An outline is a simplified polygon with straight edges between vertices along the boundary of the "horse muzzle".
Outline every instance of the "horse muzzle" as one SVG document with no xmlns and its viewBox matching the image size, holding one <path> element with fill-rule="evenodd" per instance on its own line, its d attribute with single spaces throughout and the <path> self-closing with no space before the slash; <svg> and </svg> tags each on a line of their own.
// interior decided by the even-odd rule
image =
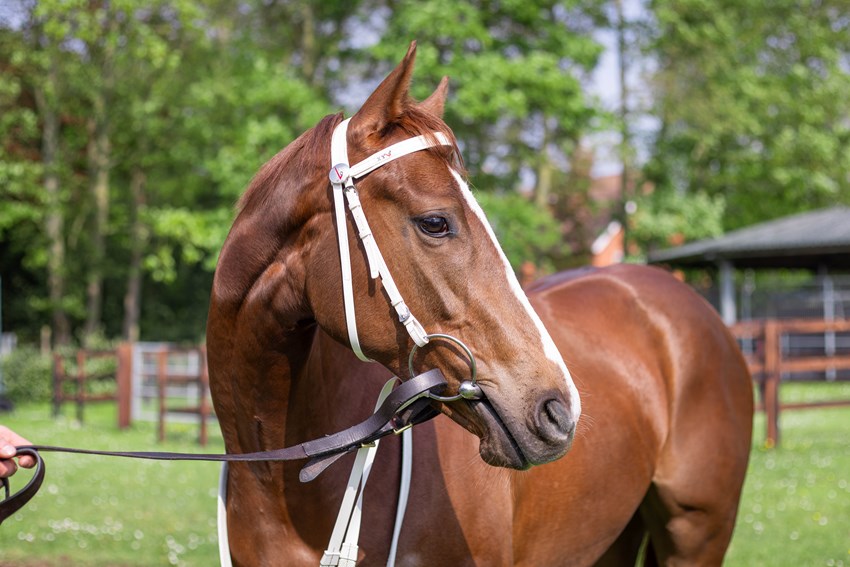
<svg viewBox="0 0 850 567">
<path fill-rule="evenodd" d="M 572 416 L 568 404 L 554 396 L 547 397 L 539 402 L 528 416 L 524 418 L 515 417 L 498 403 L 490 394 L 485 400 L 472 403 L 471 406 L 482 426 L 478 432 L 481 442 L 479 450 L 483 460 L 491 465 L 522 470 L 537 465 L 548 463 L 565 455 L 571 448 L 576 429 L 577 420 Z"/>
</svg>

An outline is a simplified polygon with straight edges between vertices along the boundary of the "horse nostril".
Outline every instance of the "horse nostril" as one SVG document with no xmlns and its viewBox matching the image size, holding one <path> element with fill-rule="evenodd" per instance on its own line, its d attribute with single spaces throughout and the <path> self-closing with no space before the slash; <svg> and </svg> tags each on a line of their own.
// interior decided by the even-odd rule
<svg viewBox="0 0 850 567">
<path fill-rule="evenodd" d="M 569 411 L 564 403 L 557 399 L 549 399 L 543 403 L 538 417 L 539 421 L 539 431 L 541 436 L 552 442 L 565 442 L 570 440 L 573 434 L 575 427 L 575 422 L 571 417 Z"/>
</svg>

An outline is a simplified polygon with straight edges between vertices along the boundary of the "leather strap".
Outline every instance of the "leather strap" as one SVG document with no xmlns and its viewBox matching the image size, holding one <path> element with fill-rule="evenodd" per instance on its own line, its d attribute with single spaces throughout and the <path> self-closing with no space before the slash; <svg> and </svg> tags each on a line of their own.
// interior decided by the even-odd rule
<svg viewBox="0 0 850 567">
<path fill-rule="evenodd" d="M 428 343 L 428 334 L 406 305 L 393 279 L 375 240 L 363 210 L 354 184 L 355 180 L 400 157 L 438 145 L 452 145 L 447 136 L 441 132 L 436 132 L 431 136 L 420 135 L 401 141 L 375 153 L 353 166 L 349 165 L 347 146 L 347 130 L 350 118 L 341 122 L 333 132 L 331 146 L 331 167 L 329 177 L 332 184 L 342 275 L 343 292 L 347 329 L 352 350 L 362 361 L 372 361 L 362 351 L 357 332 L 345 207 L 346 201 L 365 251 L 371 278 L 376 279 L 380 277 L 384 289 L 401 322 L 416 345 L 421 347 Z"/>
<path fill-rule="evenodd" d="M 13 495 L 10 496 L 10 483 L 8 478 L 2 478 L 1 480 L 5 490 L 5 498 L 0 504 L 0 524 L 24 506 L 40 488 L 43 482 L 45 474 L 45 464 L 40 454 L 34 448 L 28 447 L 17 448 L 17 456 L 21 456 L 28 455 L 34 457 L 36 461 L 36 468 L 33 476 L 23 489 Z"/>
<path fill-rule="evenodd" d="M 374 414 L 359 424 L 337 433 L 287 448 L 239 454 L 206 454 L 159 452 L 105 451 L 42 445 L 17 447 L 17 455 L 32 455 L 38 461 L 35 473 L 27 486 L 9 497 L 8 479 L 2 479 L 7 492 L 6 497 L 0 504 L 0 524 L 23 506 L 36 494 L 44 479 L 45 465 L 40 452 L 57 452 L 154 460 L 173 460 L 235 462 L 284 461 L 312 458 L 300 473 L 301 482 L 311 481 L 333 462 L 343 455 L 404 428 L 432 418 L 438 414 L 430 405 L 427 395 L 431 389 L 445 387 L 446 381 L 440 369 L 432 369 L 401 384 L 391 393 Z"/>
</svg>

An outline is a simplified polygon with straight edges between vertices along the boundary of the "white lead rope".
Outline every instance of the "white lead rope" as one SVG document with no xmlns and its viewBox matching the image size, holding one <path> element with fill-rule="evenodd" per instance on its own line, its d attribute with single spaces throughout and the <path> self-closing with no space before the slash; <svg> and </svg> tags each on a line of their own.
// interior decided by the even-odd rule
<svg viewBox="0 0 850 567">
<path fill-rule="evenodd" d="M 232 567 L 232 561 L 230 553 L 227 525 L 226 511 L 227 491 L 228 464 L 226 461 L 222 463 L 220 471 L 217 504 L 217 532 L 218 538 L 220 563 L 221 567 Z"/>
</svg>

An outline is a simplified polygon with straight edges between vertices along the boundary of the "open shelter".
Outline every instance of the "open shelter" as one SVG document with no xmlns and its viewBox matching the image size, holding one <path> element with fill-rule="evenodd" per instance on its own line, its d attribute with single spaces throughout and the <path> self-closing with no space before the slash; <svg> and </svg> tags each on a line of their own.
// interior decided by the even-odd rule
<svg viewBox="0 0 850 567">
<path fill-rule="evenodd" d="M 717 267 L 719 274 L 720 296 L 720 312 L 727 325 L 736 322 L 734 275 L 735 269 L 807 269 L 823 275 L 830 272 L 850 270 L 850 206 L 835 206 L 784 217 L 732 231 L 720 237 L 692 242 L 678 247 L 657 251 L 649 254 L 648 262 L 682 268 Z M 823 293 L 830 293 L 827 282 Z"/>
</svg>

